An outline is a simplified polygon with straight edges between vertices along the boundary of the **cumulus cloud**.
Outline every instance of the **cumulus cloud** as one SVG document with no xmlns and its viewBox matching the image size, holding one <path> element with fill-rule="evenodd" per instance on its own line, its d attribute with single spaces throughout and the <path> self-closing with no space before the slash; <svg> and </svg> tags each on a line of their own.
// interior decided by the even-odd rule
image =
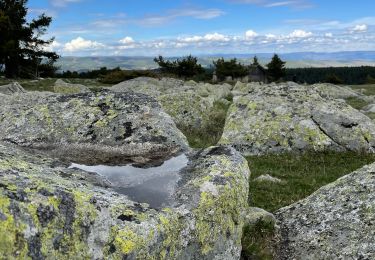
<svg viewBox="0 0 375 260">
<path fill-rule="evenodd" d="M 181 42 L 190 43 L 194 43 L 206 41 L 211 42 L 227 42 L 231 40 L 232 39 L 228 36 L 221 34 L 217 33 L 213 33 L 211 34 L 207 34 L 203 36 L 194 36 L 182 38 L 179 38 L 180 43 Z"/>
<path fill-rule="evenodd" d="M 254 31 L 252 30 L 249 30 L 245 32 L 245 38 L 248 39 L 252 39 L 257 36 L 259 35 Z"/>
<path fill-rule="evenodd" d="M 135 42 L 133 38 L 128 36 L 124 38 L 119 41 L 121 44 L 131 44 Z"/>
<path fill-rule="evenodd" d="M 54 41 L 50 44 L 43 47 L 43 50 L 46 51 L 56 51 L 60 50 L 60 48 L 64 45 L 59 42 L 55 40 L 56 41 Z"/>
<path fill-rule="evenodd" d="M 307 32 L 303 30 L 294 30 L 290 35 L 289 33 L 289 37 L 292 38 L 304 38 L 312 36 L 314 34 L 311 32 Z"/>
<path fill-rule="evenodd" d="M 368 26 L 365 24 L 358 24 L 360 25 L 356 25 L 353 29 L 352 27 L 352 32 L 366 32 L 368 30 Z"/>
<path fill-rule="evenodd" d="M 325 33 L 325 37 L 331 38 L 332 36 L 333 38 L 333 33 Z"/>
<path fill-rule="evenodd" d="M 81 37 L 79 37 L 77 38 L 72 40 L 64 45 L 64 50 L 68 52 L 86 51 L 91 50 L 96 50 L 105 47 L 105 45 L 101 43 L 95 41 L 87 40 Z"/>
</svg>

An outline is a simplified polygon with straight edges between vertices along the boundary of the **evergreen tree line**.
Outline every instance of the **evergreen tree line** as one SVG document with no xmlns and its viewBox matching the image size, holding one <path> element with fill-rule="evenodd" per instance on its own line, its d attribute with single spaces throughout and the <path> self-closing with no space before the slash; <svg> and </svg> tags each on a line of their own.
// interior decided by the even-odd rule
<svg viewBox="0 0 375 260">
<path fill-rule="evenodd" d="M 286 69 L 286 75 L 285 80 L 311 84 L 322 82 L 325 82 L 337 84 L 347 84 L 351 85 L 356 84 L 375 84 L 375 67 L 365 66 L 359 67 L 343 67 L 309 68 L 302 68 Z"/>
</svg>

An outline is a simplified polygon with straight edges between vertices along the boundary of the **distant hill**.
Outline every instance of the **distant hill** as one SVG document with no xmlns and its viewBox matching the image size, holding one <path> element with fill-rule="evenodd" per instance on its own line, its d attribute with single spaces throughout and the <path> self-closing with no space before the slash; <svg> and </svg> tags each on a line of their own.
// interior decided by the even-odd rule
<svg viewBox="0 0 375 260">
<path fill-rule="evenodd" d="M 280 54 L 281 58 L 287 62 L 287 67 L 291 68 L 314 67 L 329 67 L 352 66 L 375 66 L 375 51 L 353 51 L 351 52 L 339 52 L 331 53 L 309 52 L 288 53 Z M 157 67 L 153 60 L 154 57 L 133 57 L 119 56 L 97 57 L 74 57 L 68 56 L 66 57 L 61 57 L 57 64 L 59 66 L 61 71 L 84 71 L 96 69 L 103 67 L 111 68 L 120 67 L 123 69 L 152 69 Z M 256 54 L 230 54 L 200 55 L 199 57 L 199 61 L 203 66 L 208 67 L 212 65 L 212 61 L 222 57 L 229 59 L 230 58 L 236 58 L 245 64 L 250 63 L 253 56 L 257 55 L 261 63 L 265 64 L 269 62 L 273 54 L 271 53 L 260 53 Z M 170 57 L 170 59 L 175 59 L 179 57 Z"/>
</svg>

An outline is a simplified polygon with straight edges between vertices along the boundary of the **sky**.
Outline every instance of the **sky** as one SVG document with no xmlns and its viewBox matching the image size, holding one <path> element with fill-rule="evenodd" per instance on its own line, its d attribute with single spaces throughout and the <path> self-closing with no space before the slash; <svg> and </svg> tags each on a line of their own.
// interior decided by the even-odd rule
<svg viewBox="0 0 375 260">
<path fill-rule="evenodd" d="M 375 51 L 375 0 L 210 0 L 104 0 L 28 0 L 29 20 L 43 13 L 54 18 L 46 37 L 55 37 L 53 44 L 45 48 L 64 56 L 153 56 L 157 55 L 170 56 L 224 54 L 282 53 L 299 52 Z"/>
</svg>

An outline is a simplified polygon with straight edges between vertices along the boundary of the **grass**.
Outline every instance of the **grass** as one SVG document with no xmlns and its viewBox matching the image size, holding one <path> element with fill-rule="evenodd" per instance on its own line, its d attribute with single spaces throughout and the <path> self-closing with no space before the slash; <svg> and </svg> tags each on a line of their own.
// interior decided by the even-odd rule
<svg viewBox="0 0 375 260">
<path fill-rule="evenodd" d="M 351 97 L 346 99 L 347 104 L 348 104 L 354 108 L 358 110 L 360 110 L 369 104 L 369 103 L 364 100 L 360 98 L 355 97 Z"/>
<path fill-rule="evenodd" d="M 354 90 L 358 91 L 359 90 L 363 90 L 362 94 L 363 93 L 365 95 L 375 95 L 375 84 L 366 84 L 362 85 L 351 85 L 350 87 Z"/>
<path fill-rule="evenodd" d="M 296 154 L 290 153 L 278 155 L 267 155 L 256 157 L 247 157 L 252 174 L 250 184 L 250 196 L 249 200 L 250 206 L 262 208 L 270 212 L 274 212 L 283 207 L 298 201 L 310 195 L 321 187 L 335 181 L 339 178 L 375 161 L 375 155 L 369 154 L 350 152 L 325 152 L 321 153 L 309 152 L 301 154 Z M 268 174 L 274 177 L 281 179 L 283 183 L 253 182 L 254 179 L 263 174 Z"/>
<path fill-rule="evenodd" d="M 274 238 L 275 231 L 275 227 L 273 223 L 266 223 L 259 220 L 255 225 L 251 226 L 245 226 L 243 231 L 243 235 L 241 243 L 242 245 L 241 259 L 248 260 L 246 259 L 259 260 L 273 260 L 273 253 L 272 242 Z"/>
<path fill-rule="evenodd" d="M 226 119 L 226 115 L 230 105 L 230 103 L 224 103 L 217 100 L 214 104 L 213 108 L 208 116 L 210 120 L 207 125 L 199 129 L 189 128 L 178 126 L 178 127 L 183 133 L 186 137 L 189 143 L 192 148 L 206 148 L 217 144 L 220 139 L 222 135 Z M 230 100 L 234 97 L 228 97 L 228 101 L 232 101 Z"/>
</svg>

